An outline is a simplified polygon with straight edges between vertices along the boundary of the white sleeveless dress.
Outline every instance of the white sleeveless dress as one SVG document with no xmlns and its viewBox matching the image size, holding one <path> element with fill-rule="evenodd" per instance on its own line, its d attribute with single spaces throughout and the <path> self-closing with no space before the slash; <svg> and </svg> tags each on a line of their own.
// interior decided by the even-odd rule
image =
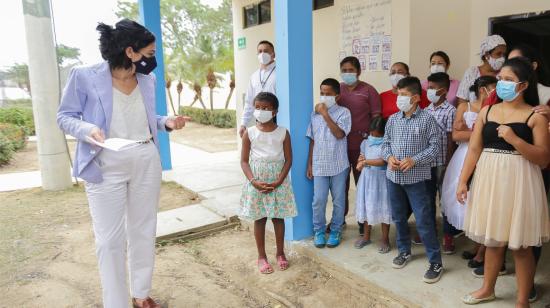
<svg viewBox="0 0 550 308">
<path fill-rule="evenodd" d="M 446 173 L 442 185 L 442 194 L 441 201 L 442 211 L 445 215 L 449 223 L 454 227 L 459 230 L 463 229 L 464 218 L 466 209 L 466 205 L 462 205 L 457 201 L 456 194 L 458 184 L 460 175 L 468 149 L 468 142 L 461 142 L 452 157 L 446 170 Z M 472 129 L 477 117 L 478 113 L 471 111 L 470 103 L 468 101 L 468 110 L 463 115 L 465 121 L 468 128 Z"/>
</svg>

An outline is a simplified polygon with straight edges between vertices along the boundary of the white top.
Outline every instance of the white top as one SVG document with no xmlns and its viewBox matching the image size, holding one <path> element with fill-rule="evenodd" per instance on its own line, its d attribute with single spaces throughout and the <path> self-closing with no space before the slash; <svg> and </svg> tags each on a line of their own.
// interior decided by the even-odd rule
<svg viewBox="0 0 550 308">
<path fill-rule="evenodd" d="M 265 68 L 261 68 L 256 71 L 251 75 L 248 87 L 245 95 L 243 112 L 241 120 L 241 125 L 247 126 L 252 124 L 254 108 L 253 103 L 254 103 L 254 99 L 258 93 L 263 92 L 268 92 L 276 94 L 276 75 L 275 62 L 274 62 Z"/>
<path fill-rule="evenodd" d="M 474 83 L 476 79 L 480 77 L 480 72 L 478 67 L 476 66 L 472 66 L 466 70 L 457 90 L 456 97 L 469 101 L 470 100 L 469 95 L 470 91 L 469 89 Z"/>
<path fill-rule="evenodd" d="M 477 119 L 478 113 L 471 111 L 471 106 L 469 101 L 468 104 L 468 109 L 467 111 L 463 113 L 463 117 L 467 126 L 470 130 L 472 129 Z"/>
<path fill-rule="evenodd" d="M 251 145 L 249 160 L 285 161 L 283 145 L 287 132 L 286 128 L 279 126 L 272 132 L 262 132 L 255 126 L 248 128 L 248 135 Z"/>
<path fill-rule="evenodd" d="M 109 138 L 120 138 L 141 141 L 149 140 L 152 136 L 149 127 L 145 107 L 141 93 L 138 86 L 135 88 L 129 96 L 125 94 L 113 87 L 113 110 L 109 134 Z"/>
<path fill-rule="evenodd" d="M 538 84 L 537 86 L 540 103 L 538 104 L 545 105 L 550 101 L 550 87 L 545 86 L 539 83 Z"/>
</svg>

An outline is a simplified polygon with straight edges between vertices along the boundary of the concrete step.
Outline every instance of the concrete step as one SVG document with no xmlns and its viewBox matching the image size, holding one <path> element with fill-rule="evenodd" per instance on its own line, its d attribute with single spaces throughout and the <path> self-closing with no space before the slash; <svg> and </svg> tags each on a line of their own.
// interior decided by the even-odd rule
<svg viewBox="0 0 550 308">
<path fill-rule="evenodd" d="M 161 240 L 165 240 L 177 237 L 185 236 L 196 233 L 203 233 L 208 230 L 215 229 L 230 223 L 229 219 L 212 211 L 200 204 L 195 204 L 171 210 L 159 212 L 157 215 L 157 231 L 156 233 L 157 241 Z"/>
</svg>

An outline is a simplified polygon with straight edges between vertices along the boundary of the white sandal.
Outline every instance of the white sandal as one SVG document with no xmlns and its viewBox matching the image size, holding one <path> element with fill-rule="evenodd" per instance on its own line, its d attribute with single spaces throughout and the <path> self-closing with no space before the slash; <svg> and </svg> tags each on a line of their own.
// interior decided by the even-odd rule
<svg viewBox="0 0 550 308">
<path fill-rule="evenodd" d="M 474 305 L 495 300 L 496 298 L 495 294 L 493 294 L 487 297 L 483 298 L 476 298 L 471 294 L 466 294 L 462 299 L 463 303 L 467 304 L 468 305 Z"/>
</svg>

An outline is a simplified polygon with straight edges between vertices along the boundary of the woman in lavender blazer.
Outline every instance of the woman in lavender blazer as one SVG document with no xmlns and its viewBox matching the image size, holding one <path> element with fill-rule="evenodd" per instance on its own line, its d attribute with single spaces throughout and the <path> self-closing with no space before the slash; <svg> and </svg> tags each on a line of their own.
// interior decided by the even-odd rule
<svg viewBox="0 0 550 308">
<path fill-rule="evenodd" d="M 128 298 L 126 264 L 128 264 L 131 297 L 134 307 L 160 307 L 149 295 L 154 264 L 155 248 L 156 215 L 160 192 L 161 170 L 157 134 L 158 130 L 167 131 L 185 126 L 185 117 L 162 117 L 155 114 L 155 77 L 151 72 L 156 67 L 154 35 L 143 26 L 133 21 L 125 19 L 117 23 L 114 28 L 100 23 L 97 28 L 100 33 L 100 50 L 105 62 L 90 66 L 73 68 L 65 88 L 57 116 L 58 125 L 62 130 L 78 139 L 78 143 L 73 171 L 74 175 L 84 179 L 96 242 L 96 249 L 103 292 L 104 307 L 128 307 Z M 88 138 L 101 142 L 114 137 L 137 140 L 136 146 L 116 152 L 93 145 Z"/>
</svg>

